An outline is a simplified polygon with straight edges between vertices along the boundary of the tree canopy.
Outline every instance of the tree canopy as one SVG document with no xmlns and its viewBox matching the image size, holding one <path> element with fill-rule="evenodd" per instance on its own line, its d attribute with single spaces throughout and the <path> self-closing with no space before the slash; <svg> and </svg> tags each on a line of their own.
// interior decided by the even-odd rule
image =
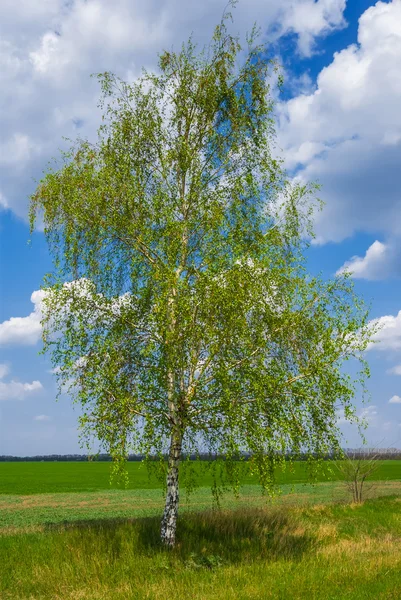
<svg viewBox="0 0 401 600">
<path fill-rule="evenodd" d="M 242 450 L 252 453 L 252 464 L 263 487 L 269 490 L 274 481 L 274 465 L 283 458 L 283 453 L 319 455 L 340 447 L 336 411 L 342 407 L 348 419 L 356 419 L 352 401 L 359 385 L 363 387 L 369 369 L 362 355 L 372 335 L 363 301 L 354 294 L 351 278 L 342 275 L 328 281 L 308 273 L 304 254 L 312 235 L 313 214 L 318 205 L 315 185 L 299 185 L 289 179 L 274 149 L 274 102 L 270 88 L 278 67 L 252 33 L 245 48 L 228 31 L 226 17 L 216 28 L 210 46 L 199 52 L 190 38 L 180 51 L 160 54 L 157 72 L 145 72 L 130 84 L 109 73 L 100 74 L 102 122 L 96 142 L 78 139 L 41 181 L 31 201 L 31 227 L 40 210 L 56 269 L 46 280 L 43 307 L 43 349 L 51 351 L 60 382 L 83 408 L 82 432 L 99 440 L 119 466 L 130 451 L 158 456 L 168 453 L 166 507 L 162 524 L 162 537 L 166 544 L 174 545 L 178 498 L 178 472 L 183 453 L 209 450 L 224 455 L 227 478 L 235 486 L 238 476 L 235 459 Z M 353 357 L 361 368 L 347 372 L 342 364 Z"/>
</svg>

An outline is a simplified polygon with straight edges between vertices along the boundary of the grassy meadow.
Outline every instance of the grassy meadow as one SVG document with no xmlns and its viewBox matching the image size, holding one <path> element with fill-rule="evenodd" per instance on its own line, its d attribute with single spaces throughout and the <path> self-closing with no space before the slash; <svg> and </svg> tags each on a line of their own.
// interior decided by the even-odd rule
<svg viewBox="0 0 401 600">
<path fill-rule="evenodd" d="M 214 509 L 209 484 L 210 473 L 201 471 L 199 477 L 200 487 L 188 497 L 183 493 L 177 537 L 179 542 L 173 551 L 167 551 L 159 545 L 160 517 L 163 505 L 163 495 L 156 478 L 149 478 L 143 465 L 129 462 L 130 485 L 128 489 L 110 489 L 108 463 L 0 463 L 0 600 L 68 599 L 87 600 L 129 599 L 222 600 L 263 599 L 400 599 L 401 592 L 401 461 L 382 461 L 367 499 L 362 505 L 352 505 L 336 469 L 321 471 L 317 485 L 309 485 L 304 463 L 296 463 L 293 472 L 277 473 L 282 494 L 271 500 L 263 498 L 250 473 L 244 473 L 244 483 L 238 498 L 229 493 L 224 495 L 220 510 Z"/>
<path fill-rule="evenodd" d="M 73 493 L 117 489 L 117 484 L 110 485 L 110 462 L 0 462 L 0 494 Z M 148 472 L 145 465 L 139 462 L 127 462 L 127 468 L 129 479 L 128 489 L 160 489 L 161 485 L 156 476 Z M 288 465 L 285 470 L 277 469 L 276 476 L 278 484 L 295 484 L 308 482 L 309 475 L 306 462 L 296 462 L 292 466 Z M 385 460 L 380 462 L 378 468 L 371 477 L 377 480 L 401 480 L 401 460 Z M 322 463 L 321 468 L 316 477 L 316 482 L 335 481 L 341 479 L 342 475 L 330 461 Z M 207 463 L 195 463 L 195 468 L 197 472 L 197 482 L 199 487 L 209 487 L 212 483 L 212 476 Z M 245 485 L 257 485 L 257 478 L 249 471 L 248 464 L 244 462 L 242 482 Z"/>
</svg>

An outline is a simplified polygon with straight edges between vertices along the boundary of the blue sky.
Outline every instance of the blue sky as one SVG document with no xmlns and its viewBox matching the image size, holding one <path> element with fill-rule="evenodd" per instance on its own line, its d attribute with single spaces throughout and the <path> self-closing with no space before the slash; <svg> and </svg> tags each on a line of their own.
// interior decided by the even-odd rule
<svg viewBox="0 0 401 600">
<path fill-rule="evenodd" d="M 300 181 L 318 180 L 323 186 L 320 195 L 327 205 L 316 219 L 316 242 L 309 251 L 309 269 L 329 277 L 345 266 L 353 271 L 357 290 L 371 305 L 371 319 L 379 319 L 382 326 L 377 345 L 367 353 L 372 370 L 371 405 L 362 407 L 357 397 L 358 412 L 368 418 L 368 443 L 401 448 L 401 167 L 401 0 L 375 3 L 367 0 L 242 0 L 234 12 L 234 29 L 243 35 L 257 20 L 270 51 L 278 56 L 285 70 L 285 88 L 276 105 L 278 143 L 290 174 Z M 44 0 L 40 2 L 3 0 L 0 7 L 0 236 L 0 454 L 24 455 L 79 452 L 76 424 L 78 411 L 66 396 L 55 402 L 56 388 L 48 358 L 40 354 L 40 285 L 51 264 L 42 232 L 35 232 L 30 246 L 27 219 L 28 198 L 47 163 L 63 144 L 62 137 L 94 136 L 101 117 L 96 107 L 98 92 L 96 82 L 88 76 L 93 72 L 112 70 L 125 79 L 134 80 L 142 66 L 153 69 L 157 53 L 164 48 L 177 47 L 193 32 L 198 43 L 206 42 L 227 1 L 152 0 L 145 3 L 138 0 Z M 359 446 L 358 433 L 339 418 L 346 446 Z"/>
</svg>

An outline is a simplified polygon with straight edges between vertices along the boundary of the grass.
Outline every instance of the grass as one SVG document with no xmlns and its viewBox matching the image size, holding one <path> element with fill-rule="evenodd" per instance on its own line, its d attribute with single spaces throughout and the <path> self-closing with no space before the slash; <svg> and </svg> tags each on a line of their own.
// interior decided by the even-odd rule
<svg viewBox="0 0 401 600">
<path fill-rule="evenodd" d="M 159 546 L 159 518 L 151 517 L 132 520 L 87 522 L 48 526 L 39 532 L 24 533 L 16 532 L 0 537 L 0 599 L 5 600 L 69 600 L 116 600 L 163 599 L 173 597 L 177 600 L 313 599 L 317 600 L 374 599 L 399 600 L 401 585 L 401 502 L 398 496 L 367 500 L 363 505 L 323 504 L 303 507 L 291 506 L 249 507 L 232 510 L 193 512 L 183 513 L 179 521 L 177 548 L 169 552 Z"/>
<path fill-rule="evenodd" d="M 52 526 L 58 524 L 86 521 L 118 519 L 128 519 L 162 515 L 164 500 L 161 490 L 111 490 L 99 492 L 83 492 L 72 494 L 65 493 L 25 495 L 0 495 L 0 535 L 17 531 L 43 531 Z M 306 484 L 285 485 L 281 487 L 282 494 L 273 500 L 263 497 L 258 486 L 244 486 L 241 490 L 239 498 L 235 498 L 232 493 L 224 494 L 221 504 L 223 509 L 236 509 L 246 507 L 259 508 L 269 506 L 304 506 L 337 502 L 345 502 L 350 498 L 341 482 L 326 482 L 314 486 Z M 210 488 L 199 488 L 188 497 L 182 494 L 180 512 L 201 511 L 209 509 L 214 505 Z M 377 482 L 374 487 L 374 495 L 379 496 L 401 494 L 401 481 Z"/>
<path fill-rule="evenodd" d="M 18 462 L 12 463 L 0 462 L 0 494 L 18 494 L 71 493 L 99 491 L 117 487 L 116 485 L 110 486 L 110 463 L 96 462 Z M 160 489 L 160 482 L 154 477 L 148 475 L 145 465 L 137 462 L 129 462 L 127 466 L 130 481 L 128 489 Z M 285 485 L 290 484 L 304 483 L 308 481 L 307 465 L 303 462 L 296 462 L 292 471 L 288 468 L 283 472 L 278 469 L 277 474 L 278 482 Z M 376 480 L 401 480 L 401 461 L 395 460 L 381 461 L 379 468 L 372 477 Z M 318 475 L 317 481 L 333 481 L 341 479 L 341 474 L 335 469 L 329 470 L 333 466 L 328 462 L 323 464 L 322 470 Z M 198 484 L 202 487 L 209 487 L 212 481 L 211 473 L 207 469 L 207 464 L 202 463 L 195 466 L 198 472 Z M 248 467 L 245 463 L 244 470 L 243 485 L 257 484 L 257 479 L 249 471 Z"/>
<path fill-rule="evenodd" d="M 383 461 L 375 475 L 372 497 L 362 505 L 351 505 L 338 471 L 320 473 L 322 482 L 314 486 L 306 483 L 307 475 L 304 463 L 296 463 L 292 472 L 278 473 L 282 495 L 271 501 L 263 497 L 250 474 L 246 472 L 239 499 L 226 493 L 220 510 L 211 510 L 210 473 L 199 471 L 200 488 L 187 498 L 183 493 L 177 534 L 178 544 L 172 552 L 160 547 L 159 533 L 163 496 L 157 480 L 149 478 L 143 464 L 129 463 L 130 489 L 109 489 L 109 463 L 0 463 L 0 600 L 159 600 L 172 597 L 176 600 L 258 600 L 263 599 L 360 600 L 364 599 L 399 600 L 401 595 L 401 461 Z"/>
</svg>

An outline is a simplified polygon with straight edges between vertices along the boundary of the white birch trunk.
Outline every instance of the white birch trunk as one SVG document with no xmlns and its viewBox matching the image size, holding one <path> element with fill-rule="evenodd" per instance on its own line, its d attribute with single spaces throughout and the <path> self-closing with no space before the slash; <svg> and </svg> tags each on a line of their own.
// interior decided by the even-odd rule
<svg viewBox="0 0 401 600">
<path fill-rule="evenodd" d="M 181 447 L 182 443 L 180 434 L 173 434 L 170 449 L 168 462 L 167 485 L 167 492 L 164 512 L 161 524 L 161 540 L 164 545 L 171 548 L 175 546 L 177 520 L 179 503 L 179 466 L 181 455 Z"/>
</svg>

